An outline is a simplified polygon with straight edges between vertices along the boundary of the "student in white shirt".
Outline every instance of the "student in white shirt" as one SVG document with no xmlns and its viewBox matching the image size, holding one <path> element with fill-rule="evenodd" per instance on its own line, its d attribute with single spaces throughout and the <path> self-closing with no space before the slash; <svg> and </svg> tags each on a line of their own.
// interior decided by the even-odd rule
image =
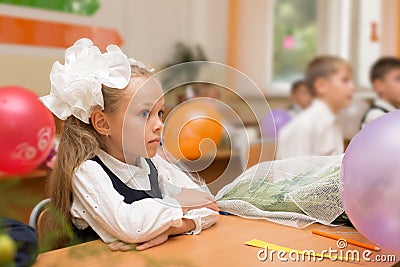
<svg viewBox="0 0 400 267">
<path fill-rule="evenodd" d="M 387 113 L 393 111 L 397 109 L 396 105 L 400 104 L 400 59 L 396 57 L 382 57 L 375 62 L 372 66 L 370 72 L 370 80 L 373 87 L 378 96 L 378 97 L 367 111 L 362 119 L 361 124 L 362 129 L 366 124 Z"/>
<path fill-rule="evenodd" d="M 169 236 L 184 233 L 198 234 L 202 230 L 214 224 L 218 217 L 218 210 L 214 198 L 205 185 L 200 186 L 181 170 L 156 154 L 160 144 L 163 125 L 161 120 L 164 110 L 163 92 L 159 83 L 143 63 L 127 58 L 117 46 L 107 46 L 107 52 L 103 53 L 88 39 L 81 39 L 65 51 L 65 65 L 56 62 L 50 72 L 51 87 L 51 93 L 40 100 L 59 118 L 64 122 L 55 167 L 50 178 L 50 195 L 52 203 L 60 213 L 67 225 L 71 225 L 74 232 L 79 241 L 87 241 L 99 238 L 110 244 L 111 250 L 126 250 L 131 248 L 130 244 L 139 244 L 135 249 L 142 250 L 166 242 Z"/>
<path fill-rule="evenodd" d="M 311 61 L 308 66 L 306 72 L 306 80 L 309 87 L 315 98 L 311 106 L 294 118 L 280 130 L 278 138 L 278 144 L 277 159 L 284 159 L 298 156 L 313 155 L 319 155 L 319 156 L 340 154 L 344 152 L 343 141 L 343 137 L 337 115 L 340 110 L 348 106 L 351 101 L 354 89 L 351 67 L 345 60 L 335 56 L 320 56 Z"/>
</svg>

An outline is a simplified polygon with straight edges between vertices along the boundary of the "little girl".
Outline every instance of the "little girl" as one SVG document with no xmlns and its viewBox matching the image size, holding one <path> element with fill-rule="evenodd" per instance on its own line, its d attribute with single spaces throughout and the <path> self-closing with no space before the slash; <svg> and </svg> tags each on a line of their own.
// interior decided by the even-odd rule
<svg viewBox="0 0 400 267">
<path fill-rule="evenodd" d="M 72 228 L 77 238 L 82 242 L 99 238 L 110 244 L 111 250 L 125 250 L 131 247 L 127 243 L 143 243 L 135 248 L 141 250 L 164 243 L 169 236 L 184 233 L 196 234 L 215 223 L 218 217 L 218 210 L 213 197 L 205 186 L 201 187 L 182 171 L 156 154 L 160 144 L 163 125 L 161 120 L 164 108 L 164 102 L 159 82 L 153 78 L 150 70 L 143 64 L 132 59 L 128 59 L 116 45 L 107 46 L 107 52 L 103 53 L 88 39 L 81 39 L 65 51 L 65 66 L 56 61 L 50 73 L 51 91 L 49 95 L 41 97 L 41 101 L 59 118 L 64 121 L 58 151 L 57 160 L 50 179 L 50 193 L 51 201 L 66 222 L 72 222 Z"/>
</svg>

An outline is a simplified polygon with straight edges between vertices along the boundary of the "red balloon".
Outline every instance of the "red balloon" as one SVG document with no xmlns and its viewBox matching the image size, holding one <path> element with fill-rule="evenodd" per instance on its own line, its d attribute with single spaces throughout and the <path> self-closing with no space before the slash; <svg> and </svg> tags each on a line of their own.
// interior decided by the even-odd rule
<svg viewBox="0 0 400 267">
<path fill-rule="evenodd" d="M 20 174 L 28 172 L 39 166 L 45 159 L 51 150 L 55 133 L 55 126 L 54 119 L 51 113 L 39 100 L 39 96 L 27 89 L 15 86 L 0 87 L 0 121 L 1 125 L 0 130 L 0 172 L 5 172 L 11 174 Z"/>
</svg>

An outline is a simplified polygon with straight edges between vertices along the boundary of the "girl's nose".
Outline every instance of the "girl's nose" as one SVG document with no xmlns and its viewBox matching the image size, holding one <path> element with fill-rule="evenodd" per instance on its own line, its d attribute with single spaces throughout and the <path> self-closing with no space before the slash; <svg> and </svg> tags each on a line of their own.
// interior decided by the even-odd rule
<svg viewBox="0 0 400 267">
<path fill-rule="evenodd" d="M 153 130 L 154 131 L 161 131 L 163 127 L 163 123 L 160 117 L 156 117 L 154 121 Z"/>
</svg>

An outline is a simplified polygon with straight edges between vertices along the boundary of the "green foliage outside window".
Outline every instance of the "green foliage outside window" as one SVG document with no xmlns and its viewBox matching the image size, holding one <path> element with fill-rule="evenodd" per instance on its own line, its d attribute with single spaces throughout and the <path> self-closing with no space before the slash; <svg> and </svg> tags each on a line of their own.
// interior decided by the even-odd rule
<svg viewBox="0 0 400 267">
<path fill-rule="evenodd" d="M 315 56 L 317 49 L 317 0 L 276 0 L 274 5 L 273 46 L 273 60 L 272 64 L 273 68 L 272 78 L 272 82 L 285 83 L 291 83 L 295 80 L 303 77 L 304 70 L 310 60 Z M 294 43 L 293 47 L 284 47 L 284 38 L 292 35 L 294 39 Z"/>
</svg>

